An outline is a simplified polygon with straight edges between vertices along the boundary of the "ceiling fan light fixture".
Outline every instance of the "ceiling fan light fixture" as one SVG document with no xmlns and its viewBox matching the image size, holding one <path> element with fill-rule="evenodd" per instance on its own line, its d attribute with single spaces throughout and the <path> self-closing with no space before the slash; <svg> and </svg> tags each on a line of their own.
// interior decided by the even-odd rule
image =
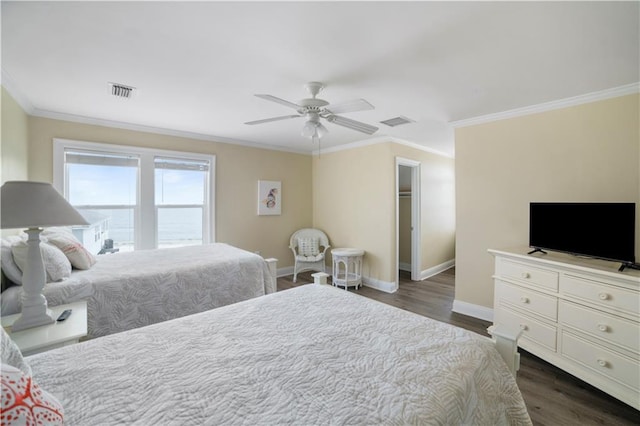
<svg viewBox="0 0 640 426">
<path fill-rule="evenodd" d="M 318 122 L 312 120 L 308 120 L 302 130 L 302 135 L 310 138 L 314 141 L 325 136 L 329 132 L 325 126 Z"/>
<path fill-rule="evenodd" d="M 315 135 L 317 131 L 316 127 L 316 123 L 312 121 L 307 121 L 304 126 L 302 130 L 302 136 L 311 138 Z"/>
<path fill-rule="evenodd" d="M 318 123 L 316 128 L 318 136 L 319 137 L 321 138 L 325 136 L 328 132 L 328 130 L 323 124 L 319 123 Z"/>
</svg>

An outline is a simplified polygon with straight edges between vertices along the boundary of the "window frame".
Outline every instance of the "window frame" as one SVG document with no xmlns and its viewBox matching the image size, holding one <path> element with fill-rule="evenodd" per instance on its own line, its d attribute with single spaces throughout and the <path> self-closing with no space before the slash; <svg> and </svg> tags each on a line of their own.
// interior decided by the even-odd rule
<svg viewBox="0 0 640 426">
<path fill-rule="evenodd" d="M 138 214 L 134 214 L 134 250 L 158 248 L 157 217 L 155 199 L 155 157 L 164 157 L 182 159 L 188 161 L 209 161 L 209 178 L 207 184 L 204 208 L 203 233 L 203 244 L 211 243 L 216 241 L 215 223 L 216 214 L 215 193 L 216 173 L 216 155 L 138 147 L 126 145 L 110 144 L 53 138 L 53 185 L 67 200 L 68 196 L 68 188 L 66 180 L 65 153 L 66 149 L 130 155 L 136 156 L 140 159 L 138 171 L 138 194 L 135 208 Z"/>
</svg>

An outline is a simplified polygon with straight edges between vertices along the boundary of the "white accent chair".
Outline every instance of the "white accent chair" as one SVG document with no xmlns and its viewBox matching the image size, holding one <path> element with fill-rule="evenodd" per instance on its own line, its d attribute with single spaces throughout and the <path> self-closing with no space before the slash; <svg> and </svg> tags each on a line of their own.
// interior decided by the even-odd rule
<svg viewBox="0 0 640 426">
<path fill-rule="evenodd" d="M 298 272 L 313 270 L 321 272 L 325 272 L 325 252 L 330 247 L 327 235 L 321 230 L 310 228 L 305 228 L 297 231 L 291 236 L 289 248 L 293 251 L 295 261 L 294 268 L 294 275 L 293 282 L 296 282 Z"/>
</svg>

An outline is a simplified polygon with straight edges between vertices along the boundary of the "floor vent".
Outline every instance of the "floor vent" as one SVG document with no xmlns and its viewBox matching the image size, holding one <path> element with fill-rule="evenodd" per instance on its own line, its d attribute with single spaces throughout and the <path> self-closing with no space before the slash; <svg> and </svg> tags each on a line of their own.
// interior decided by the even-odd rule
<svg viewBox="0 0 640 426">
<path fill-rule="evenodd" d="M 382 121 L 379 122 L 381 123 L 391 127 L 395 127 L 401 125 L 407 124 L 415 122 L 415 121 L 403 116 L 400 116 L 393 118 Z"/>
<path fill-rule="evenodd" d="M 109 83 L 111 95 L 121 98 L 129 99 L 132 98 L 136 88 L 117 83 Z"/>
</svg>

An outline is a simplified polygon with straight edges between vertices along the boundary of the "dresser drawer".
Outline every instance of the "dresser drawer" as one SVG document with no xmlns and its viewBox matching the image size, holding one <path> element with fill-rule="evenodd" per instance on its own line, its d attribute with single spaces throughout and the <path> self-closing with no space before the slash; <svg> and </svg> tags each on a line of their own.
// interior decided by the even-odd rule
<svg viewBox="0 0 640 426">
<path fill-rule="evenodd" d="M 587 302 L 613 310 L 631 315 L 636 318 L 638 317 L 638 311 L 640 307 L 640 294 L 639 292 L 605 284 L 580 277 L 567 274 L 563 276 L 560 282 L 560 293 L 570 298 Z"/>
<path fill-rule="evenodd" d="M 557 272 L 528 265 L 528 264 L 510 261 L 502 258 L 501 263 L 500 276 L 512 279 L 535 286 L 550 290 L 557 291 L 558 287 L 559 274 Z"/>
<path fill-rule="evenodd" d="M 636 390 L 640 388 L 640 362 L 616 353 L 598 345 L 586 341 L 567 332 L 563 332 L 562 339 L 561 350 L 562 356 L 566 357 L 606 377 L 628 386 Z"/>
<path fill-rule="evenodd" d="M 556 327 L 547 325 L 528 316 L 517 312 L 502 306 L 495 311 L 494 324 L 518 324 L 523 331 L 521 339 L 528 340 L 538 345 L 540 345 L 555 352 L 557 347 L 556 341 L 557 333 Z"/>
<path fill-rule="evenodd" d="M 559 322 L 564 325 L 570 326 L 580 331 L 608 342 L 616 344 L 626 349 L 636 353 L 640 352 L 640 336 L 638 323 L 619 318 L 602 312 L 587 308 L 565 301 L 560 301 L 559 316 Z"/>
<path fill-rule="evenodd" d="M 555 322 L 557 319 L 557 298 L 543 294 L 527 288 L 513 285 L 496 279 L 495 296 L 499 303 L 506 302 L 521 309 L 524 309 L 536 314 L 547 318 Z"/>
</svg>

